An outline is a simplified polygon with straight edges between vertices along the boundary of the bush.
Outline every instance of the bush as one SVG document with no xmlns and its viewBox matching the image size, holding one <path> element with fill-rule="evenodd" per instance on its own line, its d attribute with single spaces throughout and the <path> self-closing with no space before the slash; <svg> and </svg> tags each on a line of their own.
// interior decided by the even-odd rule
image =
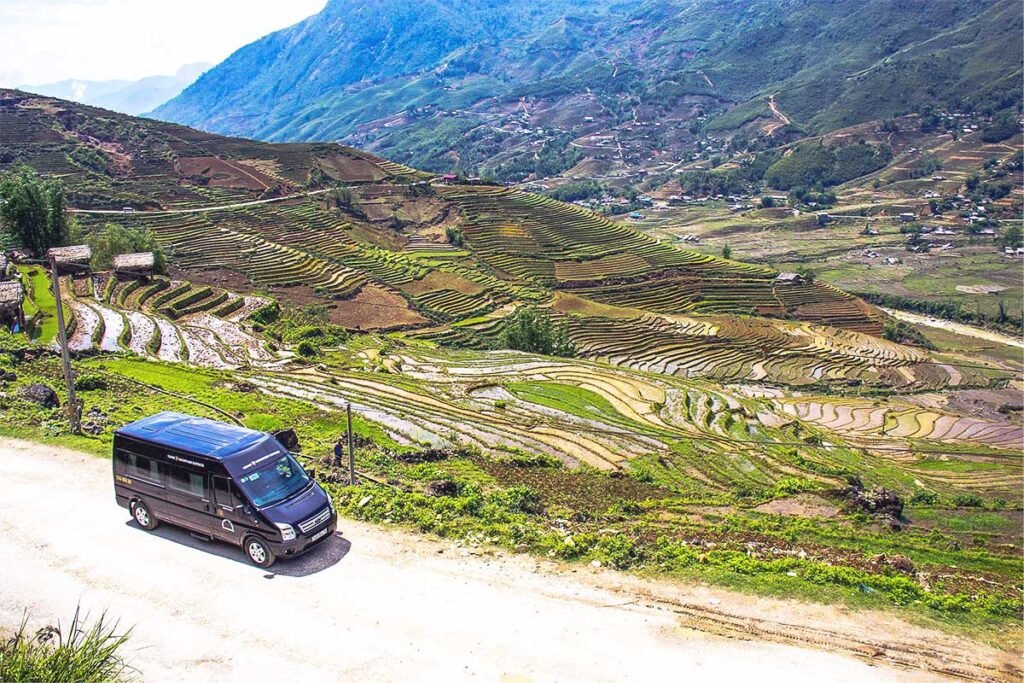
<svg viewBox="0 0 1024 683">
<path fill-rule="evenodd" d="M 549 315 L 534 308 L 521 308 L 514 313 L 502 333 L 500 343 L 505 348 L 546 355 L 572 357 L 576 356 L 576 347 L 569 338 L 567 324 L 554 324 Z"/>
<path fill-rule="evenodd" d="M 934 505 L 938 503 L 939 499 L 939 495 L 933 491 L 919 490 L 913 494 L 910 500 L 911 504 L 926 505 Z"/>
<path fill-rule="evenodd" d="M 94 374 L 87 374 L 78 375 L 75 379 L 74 386 L 76 390 L 84 392 L 99 390 L 103 390 L 107 388 L 107 382 L 102 376 Z"/>
<path fill-rule="evenodd" d="M 977 508 L 983 506 L 984 502 L 982 498 L 975 494 L 958 494 L 953 499 L 953 504 L 957 507 Z"/>
<path fill-rule="evenodd" d="M 514 512 L 522 512 L 528 514 L 539 514 L 542 510 L 542 506 L 539 494 L 528 486 L 519 484 L 511 487 L 505 491 L 505 499 L 507 507 Z"/>
<path fill-rule="evenodd" d="M 316 357 L 319 353 L 318 349 L 313 343 L 308 340 L 303 340 L 296 346 L 296 351 L 301 357 L 308 358 Z"/>
<path fill-rule="evenodd" d="M 105 683 L 124 679 L 131 671 L 119 653 L 127 641 L 129 634 L 116 635 L 117 624 L 110 625 L 103 614 L 90 627 L 85 623 L 87 619 L 77 608 L 73 618 L 65 630 L 59 625 L 43 627 L 33 635 L 28 633 L 26 618 L 12 637 L 0 643 L 0 681 L 19 681 Z"/>
</svg>

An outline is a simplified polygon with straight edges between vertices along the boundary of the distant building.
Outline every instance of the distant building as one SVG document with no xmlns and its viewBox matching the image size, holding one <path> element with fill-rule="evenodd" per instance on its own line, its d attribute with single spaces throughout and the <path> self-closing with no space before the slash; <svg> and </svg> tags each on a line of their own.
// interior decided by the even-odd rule
<svg viewBox="0 0 1024 683">
<path fill-rule="evenodd" d="M 800 274 L 792 272 L 782 272 L 775 278 L 777 282 L 785 284 L 794 284 L 802 282 L 803 278 Z"/>
<path fill-rule="evenodd" d="M 900 221 L 905 222 L 912 222 L 917 219 L 915 213 L 900 213 L 899 216 Z"/>
<path fill-rule="evenodd" d="M 451 173 L 447 173 L 442 176 L 442 180 L 446 183 L 452 183 L 458 181 L 458 175 Z"/>
</svg>

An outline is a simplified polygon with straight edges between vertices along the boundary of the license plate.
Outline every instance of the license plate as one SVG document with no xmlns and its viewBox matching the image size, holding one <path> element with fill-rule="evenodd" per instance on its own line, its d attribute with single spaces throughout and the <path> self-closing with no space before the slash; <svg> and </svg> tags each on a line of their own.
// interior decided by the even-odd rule
<svg viewBox="0 0 1024 683">
<path fill-rule="evenodd" d="M 326 536 L 329 532 L 329 527 L 325 527 L 325 528 L 317 532 L 311 536 L 310 540 L 311 542 L 316 541 Z"/>
</svg>

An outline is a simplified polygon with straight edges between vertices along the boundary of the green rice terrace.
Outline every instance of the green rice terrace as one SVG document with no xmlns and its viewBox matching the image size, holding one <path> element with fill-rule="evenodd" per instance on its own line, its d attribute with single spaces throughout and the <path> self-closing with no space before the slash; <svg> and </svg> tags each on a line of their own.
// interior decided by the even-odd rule
<svg viewBox="0 0 1024 683">
<path fill-rule="evenodd" d="M 294 428 L 344 515 L 557 559 L 683 577 L 753 592 L 889 610 L 1009 649 L 1022 643 L 1022 362 L 1013 344 L 979 354 L 972 339 L 951 331 L 932 343 L 888 333 L 896 323 L 884 310 L 817 278 L 780 277 L 780 269 L 676 247 L 670 226 L 635 228 L 584 209 L 520 190 L 448 182 L 333 143 L 273 145 L 228 138 L 13 91 L 0 91 L 0 170 L 22 163 L 64 180 L 82 233 L 96 236 L 115 224 L 150 230 L 167 255 L 169 274 L 137 279 L 100 271 L 61 276 L 61 290 L 86 430 L 70 435 L 63 414 L 25 399 L 25 387 L 40 382 L 62 392 L 51 281 L 39 265 L 19 265 L 27 324 L 23 334 L 0 333 L 0 432 L 108 453 L 114 428 L 157 410 L 178 410 L 272 430 Z M 521 310 L 537 310 L 572 343 L 564 358 L 508 349 L 510 330 Z M 326 456 L 342 431 L 348 404 L 355 416 L 359 486 L 346 487 Z"/>
</svg>

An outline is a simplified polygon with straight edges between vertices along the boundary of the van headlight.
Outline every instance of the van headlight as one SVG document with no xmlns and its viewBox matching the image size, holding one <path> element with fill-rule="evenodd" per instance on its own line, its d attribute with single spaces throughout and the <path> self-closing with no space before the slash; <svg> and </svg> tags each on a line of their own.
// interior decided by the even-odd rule
<svg viewBox="0 0 1024 683">
<path fill-rule="evenodd" d="M 288 524 L 276 523 L 275 525 L 281 533 L 282 539 L 284 541 L 288 541 L 296 539 L 296 534 L 294 528 Z"/>
</svg>

